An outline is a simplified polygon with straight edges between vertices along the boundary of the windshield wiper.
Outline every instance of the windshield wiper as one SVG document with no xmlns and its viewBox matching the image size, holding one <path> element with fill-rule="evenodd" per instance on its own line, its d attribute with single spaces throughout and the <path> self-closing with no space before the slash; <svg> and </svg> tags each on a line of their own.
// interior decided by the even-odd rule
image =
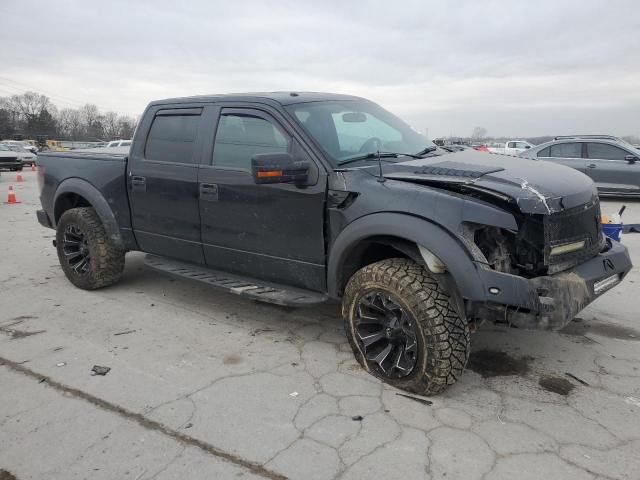
<svg viewBox="0 0 640 480">
<path fill-rule="evenodd" d="M 418 158 L 429 153 L 433 152 L 437 150 L 437 147 L 435 146 L 429 146 L 414 154 Z"/>
<path fill-rule="evenodd" d="M 378 160 L 378 152 L 371 152 L 366 154 L 361 155 L 338 162 L 338 165 L 341 166 L 345 165 L 359 161 L 373 159 Z M 420 154 L 404 153 L 396 152 L 380 151 L 379 154 L 380 159 L 394 158 L 398 158 L 400 156 L 406 156 L 417 159 L 422 158 Z"/>
<path fill-rule="evenodd" d="M 368 160 L 373 159 L 377 161 L 378 157 L 378 152 L 371 152 L 366 154 L 365 154 L 354 157 L 338 162 L 338 166 L 348 165 L 349 164 L 364 160 Z M 400 154 L 389 152 L 380 152 L 379 155 L 380 159 L 397 158 Z"/>
</svg>

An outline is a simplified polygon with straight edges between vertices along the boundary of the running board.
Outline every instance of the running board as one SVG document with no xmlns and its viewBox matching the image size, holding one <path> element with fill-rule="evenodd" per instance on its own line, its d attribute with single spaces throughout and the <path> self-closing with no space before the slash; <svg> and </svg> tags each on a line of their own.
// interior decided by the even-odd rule
<svg viewBox="0 0 640 480">
<path fill-rule="evenodd" d="M 146 266 L 158 271 L 185 278 L 199 281 L 223 290 L 259 301 L 286 306 L 303 306 L 320 304 L 328 301 L 328 295 L 317 292 L 262 281 L 251 278 L 219 271 L 200 266 L 150 254 L 147 254 L 144 262 Z"/>
</svg>

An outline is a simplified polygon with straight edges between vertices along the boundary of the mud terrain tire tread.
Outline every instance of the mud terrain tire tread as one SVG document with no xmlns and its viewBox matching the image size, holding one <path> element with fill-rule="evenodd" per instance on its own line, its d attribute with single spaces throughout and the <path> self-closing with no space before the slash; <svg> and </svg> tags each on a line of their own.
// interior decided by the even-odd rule
<svg viewBox="0 0 640 480">
<path fill-rule="evenodd" d="M 470 353 L 470 333 L 468 325 L 464 319 L 459 316 L 453 306 L 454 302 L 432 275 L 423 267 L 412 260 L 401 258 L 391 258 L 374 263 L 364 267 L 354 274 L 348 283 L 343 297 L 342 312 L 348 339 L 356 357 L 365 370 L 394 386 L 417 394 L 430 395 L 441 393 L 446 387 L 454 383 L 462 374 Z M 399 379 L 390 379 L 384 378 L 369 369 L 355 338 L 355 311 L 358 299 L 368 290 L 381 289 L 391 293 L 402 302 L 417 324 L 417 336 L 420 349 L 418 361 L 412 372 L 406 377 Z"/>
</svg>

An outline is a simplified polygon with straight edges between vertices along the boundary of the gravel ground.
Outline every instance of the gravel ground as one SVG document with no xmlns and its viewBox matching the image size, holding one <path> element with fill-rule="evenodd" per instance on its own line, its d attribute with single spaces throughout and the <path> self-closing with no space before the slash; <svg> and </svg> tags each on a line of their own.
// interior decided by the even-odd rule
<svg viewBox="0 0 640 480">
<path fill-rule="evenodd" d="M 338 308 L 286 309 L 255 303 L 193 282 L 166 277 L 143 268 L 141 253 L 128 254 L 124 281 L 113 287 L 93 292 L 77 290 L 64 278 L 51 243 L 53 232 L 38 225 L 34 212 L 39 207 L 35 173 L 24 171 L 25 182 L 16 184 L 12 173 L 0 174 L 0 191 L 4 202 L 9 183 L 15 186 L 20 205 L 0 205 L 0 452 L 0 478 L 30 479 L 149 479 L 226 478 L 357 479 L 370 477 L 414 479 L 640 479 L 640 328 L 638 324 L 638 268 L 634 269 L 624 283 L 587 308 L 561 333 L 533 332 L 486 325 L 472 337 L 473 357 L 460 382 L 427 405 L 408 398 L 364 373 L 353 359 L 344 334 Z M 623 236 L 636 265 L 640 265 L 640 233 Z M 625 222 L 640 223 L 640 202 L 626 201 Z M 106 376 L 90 375 L 94 364 L 112 368 Z M 603 202 L 603 211 L 614 212 L 622 202 Z"/>
</svg>

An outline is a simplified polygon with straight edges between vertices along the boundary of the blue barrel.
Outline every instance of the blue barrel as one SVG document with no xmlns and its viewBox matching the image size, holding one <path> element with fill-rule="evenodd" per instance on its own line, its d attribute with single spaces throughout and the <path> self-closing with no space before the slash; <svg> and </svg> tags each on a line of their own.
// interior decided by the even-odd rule
<svg viewBox="0 0 640 480">
<path fill-rule="evenodd" d="M 620 242 L 621 238 L 621 234 L 623 229 L 623 224 L 602 224 L 602 228 L 605 235 L 615 241 Z"/>
</svg>

